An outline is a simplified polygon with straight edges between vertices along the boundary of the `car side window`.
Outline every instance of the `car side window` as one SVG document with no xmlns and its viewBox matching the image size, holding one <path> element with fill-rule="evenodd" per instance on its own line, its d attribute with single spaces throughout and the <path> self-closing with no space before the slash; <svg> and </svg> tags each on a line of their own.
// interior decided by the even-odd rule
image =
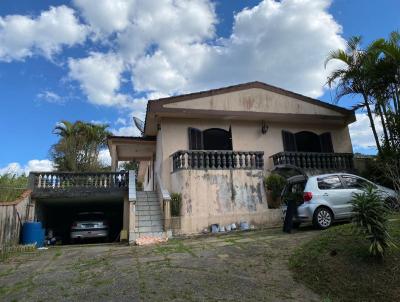
<svg viewBox="0 0 400 302">
<path fill-rule="evenodd" d="M 319 189 L 323 190 L 338 189 L 342 189 L 343 187 L 341 181 L 338 176 L 326 176 L 328 177 L 317 178 L 318 186 Z"/>
<path fill-rule="evenodd" d="M 375 188 L 376 186 L 369 182 L 363 179 L 356 177 L 352 176 L 348 176 L 344 175 L 342 178 L 343 179 L 346 186 L 347 187 L 353 189 L 364 189 L 369 187 L 372 186 Z"/>
</svg>

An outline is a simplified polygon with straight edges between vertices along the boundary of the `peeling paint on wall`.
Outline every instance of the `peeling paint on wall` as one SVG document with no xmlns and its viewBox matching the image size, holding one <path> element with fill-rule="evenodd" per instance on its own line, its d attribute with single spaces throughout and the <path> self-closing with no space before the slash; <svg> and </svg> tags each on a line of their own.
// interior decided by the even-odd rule
<svg viewBox="0 0 400 302">
<path fill-rule="evenodd" d="M 171 174 L 172 178 L 173 191 L 181 190 L 182 197 L 183 207 L 181 222 L 182 232 L 200 231 L 214 223 L 224 224 L 243 221 L 247 221 L 254 224 L 262 224 L 266 222 L 271 218 L 267 203 L 263 183 L 263 171 L 256 170 L 252 171 L 233 169 L 231 170 L 182 170 Z"/>
</svg>

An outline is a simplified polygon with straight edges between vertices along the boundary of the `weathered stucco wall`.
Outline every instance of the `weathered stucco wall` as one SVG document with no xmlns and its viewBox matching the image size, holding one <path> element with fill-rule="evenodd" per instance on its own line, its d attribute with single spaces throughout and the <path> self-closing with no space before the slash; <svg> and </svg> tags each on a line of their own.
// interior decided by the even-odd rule
<svg viewBox="0 0 400 302">
<path fill-rule="evenodd" d="M 342 114 L 337 111 L 331 109 L 306 102 L 292 97 L 258 88 L 250 89 L 209 96 L 196 99 L 178 102 L 164 105 L 164 107 L 169 108 L 197 109 L 202 110 L 216 110 L 233 111 L 256 112 L 291 114 L 312 114 L 336 116 L 342 116 Z"/>
<path fill-rule="evenodd" d="M 197 233 L 215 223 L 225 225 L 231 223 L 237 223 L 241 221 L 246 221 L 258 226 L 277 223 L 280 218 L 279 211 L 268 209 L 265 191 L 263 187 L 263 172 L 259 170 L 181 170 L 171 174 L 171 188 L 173 192 L 182 193 L 181 221 L 181 233 L 186 234 Z"/>
<path fill-rule="evenodd" d="M 171 180 L 171 169 L 172 165 L 170 156 L 178 150 L 188 150 L 188 127 L 194 127 L 203 130 L 215 127 L 228 130 L 231 125 L 232 132 L 233 150 L 240 151 L 264 151 L 265 172 L 267 173 L 274 167 L 270 155 L 283 151 L 283 145 L 281 131 L 286 130 L 296 132 L 305 130 L 312 131 L 318 134 L 328 131 L 332 133 L 333 146 L 335 152 L 352 152 L 352 147 L 348 127 L 346 126 L 323 124 L 319 125 L 311 124 L 300 124 L 295 121 L 285 123 L 267 122 L 268 130 L 266 134 L 261 134 L 261 121 L 218 120 L 190 119 L 181 119 L 163 118 L 161 121 L 161 136 L 162 152 L 156 154 L 162 156 L 162 169 L 161 174 L 164 185 L 168 190 L 172 191 Z"/>
</svg>

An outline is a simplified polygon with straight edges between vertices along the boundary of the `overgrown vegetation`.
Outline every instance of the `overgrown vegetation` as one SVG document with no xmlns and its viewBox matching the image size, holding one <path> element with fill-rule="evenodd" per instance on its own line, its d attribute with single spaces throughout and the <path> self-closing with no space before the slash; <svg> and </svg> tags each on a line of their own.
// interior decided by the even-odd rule
<svg viewBox="0 0 400 302">
<path fill-rule="evenodd" d="M 6 174 L 4 175 L 0 175 L 0 202 L 8 202 L 16 200 L 27 188 L 27 186 L 28 178 L 24 175 L 19 176 L 11 174 Z"/>
<path fill-rule="evenodd" d="M 382 175 L 381 182 L 395 189 L 400 196 L 400 33 L 392 32 L 388 38 L 375 40 L 365 48 L 361 48 L 361 37 L 352 37 L 348 41 L 346 50 L 338 50 L 331 53 L 326 61 L 337 60 L 343 63 L 340 67 L 333 71 L 328 79 L 328 84 L 337 87 L 337 100 L 346 95 L 360 96 L 360 101 L 354 108 L 366 110 L 368 116 L 378 152 L 377 160 L 373 164 L 377 172 Z M 382 128 L 382 137 L 378 136 L 377 128 Z"/>
<path fill-rule="evenodd" d="M 369 253 L 369 243 L 362 234 L 355 234 L 351 224 L 346 224 L 333 227 L 327 230 L 319 232 L 318 236 L 296 249 L 290 260 L 289 264 L 295 278 L 299 282 L 304 283 L 327 301 L 339 301 L 343 302 L 352 301 L 397 301 L 400 294 L 400 249 L 394 249 L 388 250 L 383 261 L 378 260 Z M 400 215 L 397 214 L 390 219 L 388 225 L 389 234 L 394 240 L 396 244 L 400 244 Z"/>
<path fill-rule="evenodd" d="M 279 207 L 281 202 L 280 198 L 282 191 L 284 188 L 286 184 L 286 179 L 280 175 L 278 174 L 270 174 L 270 175 L 266 177 L 264 181 L 266 189 L 271 192 L 271 196 L 273 200 L 269 202 L 269 206 L 273 208 L 275 208 Z"/>
<path fill-rule="evenodd" d="M 175 217 L 182 215 L 180 214 L 181 208 L 181 204 L 182 198 L 180 193 L 171 193 L 171 214 L 174 218 Z"/>
<path fill-rule="evenodd" d="M 78 172 L 97 171 L 106 169 L 110 169 L 106 165 L 99 160 L 99 152 L 106 147 L 107 141 L 107 136 L 111 134 L 111 133 L 107 131 L 108 125 L 102 124 L 96 124 L 79 121 L 72 123 L 68 121 L 61 121 L 54 129 L 54 133 L 59 136 L 59 141 L 51 148 L 50 153 L 53 160 L 58 171 L 71 171 Z"/>
<path fill-rule="evenodd" d="M 385 204 L 379 195 L 379 193 L 371 187 L 365 189 L 365 191 L 361 193 L 355 193 L 352 202 L 354 215 L 352 219 L 356 233 L 362 235 L 370 242 L 369 251 L 372 256 L 379 257 L 383 257 L 389 247 L 396 247 L 390 236 L 388 230 L 388 210 Z"/>
</svg>

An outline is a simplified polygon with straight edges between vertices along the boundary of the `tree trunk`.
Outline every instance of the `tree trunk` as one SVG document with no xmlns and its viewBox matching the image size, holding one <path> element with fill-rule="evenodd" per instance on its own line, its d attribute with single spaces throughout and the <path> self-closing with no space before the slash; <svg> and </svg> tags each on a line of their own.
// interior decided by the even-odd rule
<svg viewBox="0 0 400 302">
<path fill-rule="evenodd" d="M 376 110 L 380 117 L 383 131 L 385 144 L 386 146 L 389 145 L 390 145 L 390 143 L 385 120 L 383 116 L 382 110 L 381 107 L 381 103 L 382 103 L 379 99 L 376 104 L 375 106 Z M 384 104 L 382 104 L 382 107 L 384 107 Z"/>
<path fill-rule="evenodd" d="M 392 146 L 394 147 L 395 145 L 395 143 L 392 131 L 391 132 L 390 126 L 389 128 L 387 124 L 388 118 L 388 114 L 386 106 L 383 105 L 382 107 L 382 111 L 386 122 L 387 129 L 389 134 L 389 138 Z"/>
<path fill-rule="evenodd" d="M 381 153 L 382 151 L 381 147 L 377 133 L 375 125 L 373 118 L 372 112 L 368 101 L 368 97 L 364 92 L 363 95 L 364 100 L 367 110 L 368 115 L 370 122 L 371 127 L 374 137 L 378 151 L 378 153 Z"/>
</svg>

